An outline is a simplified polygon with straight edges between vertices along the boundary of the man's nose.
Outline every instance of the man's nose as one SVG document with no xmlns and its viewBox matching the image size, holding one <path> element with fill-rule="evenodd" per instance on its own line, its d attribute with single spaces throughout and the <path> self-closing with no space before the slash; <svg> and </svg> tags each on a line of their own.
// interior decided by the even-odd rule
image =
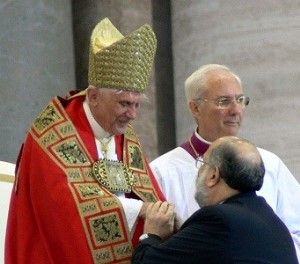
<svg viewBox="0 0 300 264">
<path fill-rule="evenodd" d="M 229 107 L 229 111 L 231 112 L 242 113 L 244 111 L 245 107 L 244 107 L 240 104 L 238 103 L 236 99 L 232 100 L 232 101 Z"/>
<path fill-rule="evenodd" d="M 131 119 L 135 119 L 137 116 L 137 111 L 138 113 L 137 109 L 138 110 L 136 106 L 133 104 L 134 105 L 130 105 L 128 108 L 127 113 L 126 113 L 129 118 Z"/>
</svg>

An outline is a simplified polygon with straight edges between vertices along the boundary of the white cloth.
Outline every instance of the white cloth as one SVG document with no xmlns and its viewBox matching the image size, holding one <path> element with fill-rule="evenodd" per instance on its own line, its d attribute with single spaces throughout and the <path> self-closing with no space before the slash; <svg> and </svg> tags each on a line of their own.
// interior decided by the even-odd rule
<svg viewBox="0 0 300 264">
<path fill-rule="evenodd" d="M 279 157 L 272 153 L 263 149 L 258 148 L 264 162 L 266 171 L 262 188 L 257 193 L 265 198 L 274 211 L 285 224 L 288 228 L 293 238 L 297 253 L 298 259 L 300 261 L 300 185 Z M 154 160 L 149 164 L 167 200 L 175 204 L 177 213 L 185 220 L 194 212 L 200 208 L 194 199 L 195 189 L 195 183 L 197 174 L 197 170 L 195 166 L 195 160 L 187 151 L 180 147 L 177 147 Z"/>
<path fill-rule="evenodd" d="M 112 136 L 108 133 L 97 123 L 92 114 L 86 101 L 84 101 L 83 106 L 85 113 L 93 131 L 96 136 L 95 138 L 97 149 L 99 159 L 105 158 L 103 153 L 101 143 L 98 139 L 108 138 L 112 138 L 107 140 L 108 147 L 107 156 L 106 158 L 110 160 L 117 160 L 116 145 L 115 141 L 114 136 Z M 140 200 L 125 198 L 125 194 L 121 192 L 117 192 L 119 193 L 115 193 L 122 205 L 126 218 L 130 232 L 135 225 L 137 221 L 138 216 L 143 204 L 144 203 Z"/>
<path fill-rule="evenodd" d="M 4 263 L 4 247 L 6 228 L 8 212 L 9 208 L 10 200 L 13 184 L 15 177 L 15 172 L 14 174 L 15 168 L 15 164 L 3 161 L 0 161 L 0 210 L 1 214 L 0 221 L 0 263 Z"/>
</svg>

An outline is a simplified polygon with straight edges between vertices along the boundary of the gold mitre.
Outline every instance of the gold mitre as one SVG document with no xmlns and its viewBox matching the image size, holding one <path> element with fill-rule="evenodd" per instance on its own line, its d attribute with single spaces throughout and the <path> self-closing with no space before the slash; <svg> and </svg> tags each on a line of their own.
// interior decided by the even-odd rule
<svg viewBox="0 0 300 264">
<path fill-rule="evenodd" d="M 144 25 L 128 35 L 124 37 L 113 25 L 107 17 L 97 24 L 93 31 L 91 36 L 89 64 L 89 84 L 99 88 L 107 88 L 139 92 L 145 92 L 147 87 L 155 55 L 157 42 L 155 35 L 151 27 L 147 24 Z"/>
</svg>

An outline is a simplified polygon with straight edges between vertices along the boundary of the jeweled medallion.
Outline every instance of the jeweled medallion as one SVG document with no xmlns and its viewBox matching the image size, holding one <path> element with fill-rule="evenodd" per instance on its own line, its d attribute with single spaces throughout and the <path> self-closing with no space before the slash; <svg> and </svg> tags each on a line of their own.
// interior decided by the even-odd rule
<svg viewBox="0 0 300 264">
<path fill-rule="evenodd" d="M 116 161 L 104 159 L 100 159 L 93 164 L 93 174 L 96 179 L 99 183 L 103 185 L 109 190 L 113 192 L 121 192 L 130 193 L 133 187 L 137 182 L 136 176 L 134 174 L 131 169 L 126 166 L 122 161 Z"/>
</svg>

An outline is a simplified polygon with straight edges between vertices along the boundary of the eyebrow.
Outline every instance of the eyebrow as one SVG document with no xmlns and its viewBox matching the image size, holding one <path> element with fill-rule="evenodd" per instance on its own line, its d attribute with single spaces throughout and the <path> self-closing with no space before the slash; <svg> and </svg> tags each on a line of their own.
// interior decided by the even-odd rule
<svg viewBox="0 0 300 264">
<path fill-rule="evenodd" d="M 236 96 L 224 95 L 218 96 L 217 99 L 222 98 L 231 98 L 235 97 L 236 98 L 242 96 L 244 96 L 243 92 L 242 94 L 234 95 Z"/>
</svg>

